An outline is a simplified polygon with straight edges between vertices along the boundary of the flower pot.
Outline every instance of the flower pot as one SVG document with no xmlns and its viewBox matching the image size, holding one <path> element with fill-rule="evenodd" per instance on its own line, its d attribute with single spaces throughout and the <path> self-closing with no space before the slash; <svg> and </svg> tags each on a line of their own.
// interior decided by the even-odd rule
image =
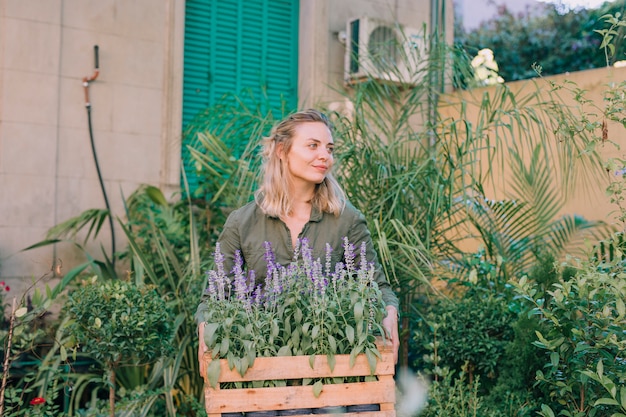
<svg viewBox="0 0 626 417">
<path fill-rule="evenodd" d="M 324 384 L 321 394 L 316 398 L 312 385 L 256 388 L 226 389 L 212 388 L 209 384 L 205 374 L 205 400 L 208 417 L 221 417 L 226 413 L 247 413 L 261 411 L 276 411 L 278 416 L 282 410 L 302 409 L 302 413 L 295 416 L 309 416 L 313 413 L 319 416 L 332 416 L 333 409 L 319 410 L 328 407 L 340 407 L 339 412 L 345 416 L 376 417 L 395 417 L 395 383 L 393 377 L 395 368 L 390 344 L 379 343 L 379 350 L 383 359 L 378 361 L 373 375 L 365 355 L 358 355 L 354 366 L 350 366 L 350 355 L 336 355 L 334 371 L 330 370 L 326 356 L 316 356 L 312 368 L 308 356 L 278 357 L 257 357 L 253 366 L 242 376 L 235 370 L 230 370 L 227 360 L 220 359 L 221 372 L 219 382 L 223 383 L 234 382 L 280 380 L 296 380 L 306 378 L 320 378 L 376 376 L 377 381 Z M 206 352 L 204 359 L 207 365 L 212 361 L 211 355 Z M 369 405 L 368 411 L 360 407 L 349 408 L 349 406 Z"/>
</svg>

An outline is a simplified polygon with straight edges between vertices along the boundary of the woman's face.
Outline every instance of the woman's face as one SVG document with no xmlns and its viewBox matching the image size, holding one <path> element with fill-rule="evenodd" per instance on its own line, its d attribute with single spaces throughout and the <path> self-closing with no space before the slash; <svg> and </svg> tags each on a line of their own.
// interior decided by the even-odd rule
<svg viewBox="0 0 626 417">
<path fill-rule="evenodd" d="M 297 187 L 301 186 L 306 187 L 321 183 L 330 171 L 334 161 L 333 155 L 334 143 L 331 133 L 327 126 L 321 122 L 306 122 L 297 125 L 292 140 L 292 145 L 286 155 L 281 155 L 281 157 L 286 163 L 288 172 L 291 178 L 292 183 Z"/>
</svg>

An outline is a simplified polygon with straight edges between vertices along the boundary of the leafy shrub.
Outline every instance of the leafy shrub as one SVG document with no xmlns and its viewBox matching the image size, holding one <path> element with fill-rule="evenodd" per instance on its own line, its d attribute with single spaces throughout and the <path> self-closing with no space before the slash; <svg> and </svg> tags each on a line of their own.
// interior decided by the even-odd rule
<svg viewBox="0 0 626 417">
<path fill-rule="evenodd" d="M 514 336 L 512 325 L 516 317 L 508 308 L 508 296 L 498 266 L 485 260 L 481 251 L 466 260 L 469 277 L 464 279 L 453 278 L 447 281 L 453 290 L 449 297 L 440 297 L 423 306 L 423 319 L 418 322 L 418 330 L 414 336 L 415 342 L 425 341 L 423 357 L 418 359 L 414 365 L 419 368 L 423 359 L 427 362 L 428 371 L 436 375 L 443 375 L 449 370 L 458 373 L 463 372 L 471 385 L 478 375 L 486 387 L 493 386 L 500 372 L 500 365 L 504 359 L 507 348 Z"/>
<path fill-rule="evenodd" d="M 626 383 L 626 362 L 622 356 L 626 348 L 626 277 L 621 259 L 610 262 L 577 262 L 578 273 L 574 277 L 561 278 L 546 291 L 540 284 L 524 277 L 515 286 L 522 297 L 532 304 L 531 314 L 536 316 L 541 326 L 534 344 L 548 353 L 544 369 L 538 371 L 536 376 L 538 385 L 548 390 L 551 401 L 542 407 L 542 416 L 552 416 L 560 413 L 567 416 L 602 416 L 626 411 L 626 391 L 619 393 L 616 387 Z"/>
<path fill-rule="evenodd" d="M 173 337 L 173 319 L 165 303 L 153 287 L 144 285 L 140 287 L 121 280 L 100 282 L 94 277 L 82 287 L 70 295 L 66 308 L 70 321 L 67 326 L 67 330 L 81 349 L 89 353 L 96 359 L 104 363 L 109 373 L 110 390 L 109 401 L 112 416 L 114 415 L 116 370 L 120 365 L 128 363 L 140 364 L 151 363 L 174 352 L 171 341 Z"/>
<path fill-rule="evenodd" d="M 433 327 L 433 339 L 437 341 L 439 366 L 443 365 L 457 371 L 465 371 L 470 383 L 479 374 L 484 381 L 490 381 L 491 386 L 499 373 L 499 366 L 503 359 L 506 347 L 513 337 L 511 325 L 513 317 L 506 309 L 506 305 L 496 298 L 482 298 L 474 295 L 466 298 L 437 301 L 428 315 L 430 323 L 436 323 Z"/>
<path fill-rule="evenodd" d="M 153 361 L 172 352 L 173 348 L 170 342 L 172 335 L 171 317 L 166 304 L 158 295 L 154 288 L 149 286 L 138 287 L 130 283 L 122 281 L 112 281 L 100 283 L 92 281 L 70 295 L 66 308 L 73 321 L 68 325 L 68 329 L 82 349 L 91 353 L 95 359 L 115 366 L 133 361 L 140 363 Z"/>
</svg>

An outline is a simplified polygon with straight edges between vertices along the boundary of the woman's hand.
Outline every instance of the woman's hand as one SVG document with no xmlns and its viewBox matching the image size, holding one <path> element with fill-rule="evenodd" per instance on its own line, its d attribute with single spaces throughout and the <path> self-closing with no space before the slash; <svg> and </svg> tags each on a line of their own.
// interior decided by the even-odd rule
<svg viewBox="0 0 626 417">
<path fill-rule="evenodd" d="M 200 373 L 203 378 L 206 378 L 207 374 L 206 363 L 203 359 L 204 354 L 207 350 L 207 348 L 204 339 L 204 332 L 205 322 L 201 322 L 198 326 L 199 347 L 198 351 L 198 355 L 199 367 Z"/>
<path fill-rule="evenodd" d="M 387 316 L 383 319 L 382 324 L 386 334 L 385 333 L 386 338 L 391 340 L 392 347 L 394 356 L 394 363 L 397 364 L 398 360 L 399 342 L 398 319 L 398 314 L 397 309 L 393 306 L 389 305 L 385 307 L 387 311 Z"/>
</svg>

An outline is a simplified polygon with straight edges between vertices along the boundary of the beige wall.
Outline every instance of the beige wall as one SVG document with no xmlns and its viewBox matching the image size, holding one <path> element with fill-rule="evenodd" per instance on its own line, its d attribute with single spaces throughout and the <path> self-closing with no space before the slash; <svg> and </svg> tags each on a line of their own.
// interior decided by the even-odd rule
<svg viewBox="0 0 626 417">
<path fill-rule="evenodd" d="M 142 182 L 172 188 L 178 186 L 180 147 L 179 143 L 182 66 L 182 47 L 184 0 L 0 0 L 0 274 L 3 278 L 18 277 L 39 277 L 49 271 L 55 258 L 61 258 L 66 272 L 75 262 L 75 253 L 63 245 L 25 252 L 20 249 L 43 239 L 50 227 L 89 208 L 104 207 L 91 152 L 82 79 L 94 73 L 93 45 L 98 45 L 100 52 L 100 75 L 90 88 L 95 143 L 113 213 L 123 217 L 122 193 L 127 196 Z M 103 235 L 106 249 L 109 232 L 105 228 Z M 92 245 L 93 254 L 99 254 L 99 245 Z M 116 233 L 120 242 L 122 232 Z"/>
<path fill-rule="evenodd" d="M 98 44 L 100 53 L 100 75 L 90 86 L 95 142 L 101 168 L 114 214 L 123 217 L 122 194 L 128 197 L 142 182 L 157 185 L 169 192 L 177 191 L 179 184 L 182 78 L 185 1 L 179 0 L 0 0 L 0 278 L 19 279 L 25 286 L 29 281 L 21 277 L 38 278 L 50 270 L 55 259 L 61 259 L 65 273 L 80 260 L 80 254 L 64 244 L 26 252 L 19 252 L 25 247 L 43 239 L 49 228 L 90 208 L 105 208 L 90 148 L 82 79 L 93 74 L 93 47 Z M 301 0 L 299 97 L 302 106 L 334 102 L 341 96 L 333 90 L 343 85 L 344 45 L 339 42 L 337 33 L 344 30 L 347 18 L 366 16 L 398 21 L 406 26 L 419 28 L 430 20 L 430 0 Z M 108 252 L 110 231 L 104 226 L 101 242 L 90 244 L 90 252 L 99 256 L 101 243 Z M 118 247 L 123 245 L 122 233 L 117 230 Z M 448 27 L 451 38 L 452 16 L 449 12 Z"/>
<path fill-rule="evenodd" d="M 590 121 L 602 121 L 602 109 L 606 106 L 602 96 L 611 83 L 618 84 L 626 80 L 626 68 L 603 68 L 576 72 L 546 77 L 540 80 L 510 82 L 506 85 L 519 97 L 527 96 L 536 89 L 535 81 L 543 93 L 545 98 L 551 83 L 585 91 L 585 98 L 592 100 L 583 107 L 589 117 Z M 606 180 L 589 187 L 578 186 L 566 205 L 561 210 L 560 214 L 575 214 L 580 215 L 590 220 L 602 220 L 614 223 L 616 206 L 612 205 L 605 193 L 609 177 L 600 167 L 600 176 Z M 447 107 L 447 103 L 457 102 L 461 99 L 469 103 L 480 103 L 480 98 L 484 95 L 494 96 L 497 87 L 486 87 L 455 93 L 441 100 L 442 106 L 441 111 L 443 115 L 458 119 L 459 106 Z M 626 159 L 626 130 L 619 124 L 609 122 L 608 127 L 609 140 L 615 142 L 622 150 L 609 143 L 602 145 L 597 148 L 603 158 L 615 157 Z M 510 174 L 505 168 L 503 173 L 496 167 L 494 176 L 497 180 L 495 187 L 486 189 L 488 199 L 501 199 L 507 197 Z M 571 93 L 562 90 L 558 94 L 564 105 L 573 108 L 578 106 Z M 467 119 L 475 126 L 479 123 L 477 106 L 472 104 L 467 107 Z M 552 136 L 553 150 L 559 146 L 558 141 Z"/>
</svg>

